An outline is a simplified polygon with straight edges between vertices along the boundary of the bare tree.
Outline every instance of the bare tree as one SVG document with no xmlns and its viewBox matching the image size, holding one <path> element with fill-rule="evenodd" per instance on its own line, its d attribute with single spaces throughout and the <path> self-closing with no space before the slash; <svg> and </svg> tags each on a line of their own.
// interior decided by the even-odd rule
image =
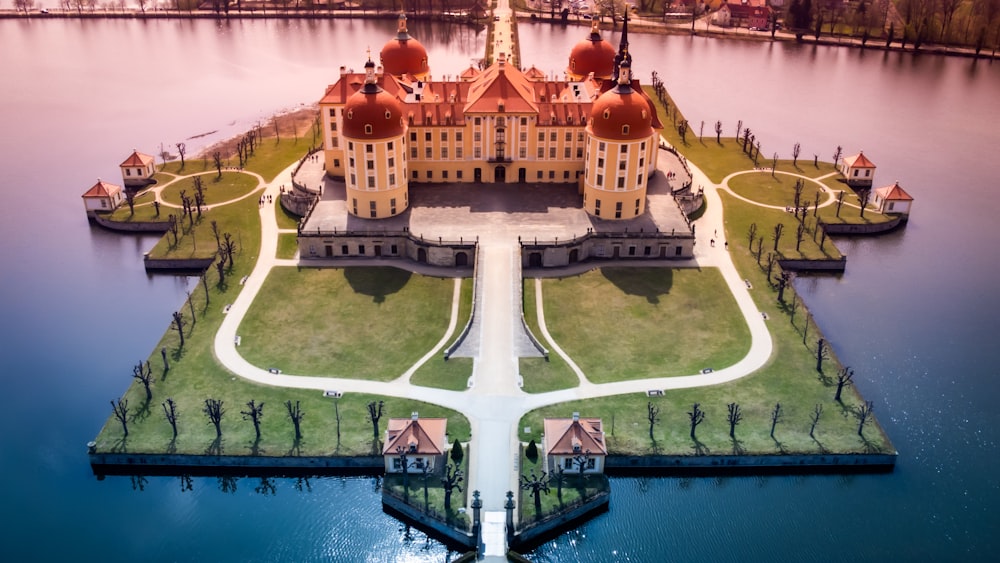
<svg viewBox="0 0 1000 563">
<path fill-rule="evenodd" d="M 367 404 L 369 419 L 373 427 L 373 440 L 378 444 L 379 438 L 379 420 L 383 415 L 384 401 L 377 401 L 379 402 L 372 401 Z"/>
<path fill-rule="evenodd" d="M 520 486 L 522 490 L 531 491 L 534 501 L 535 512 L 536 518 L 540 517 L 542 509 L 540 496 L 543 491 L 547 495 L 550 489 L 548 485 L 547 474 L 543 471 L 540 476 L 536 476 L 533 469 L 529 476 L 519 475 Z"/>
<path fill-rule="evenodd" d="M 171 398 L 168 398 L 162 405 L 166 419 L 171 426 L 174 438 L 177 438 L 177 424 L 178 414 L 175 401 Z"/>
<path fill-rule="evenodd" d="M 773 250 L 777 253 L 780 239 L 783 233 L 784 227 L 783 223 L 777 223 L 774 227 L 772 235 L 772 240 L 774 241 Z"/>
<path fill-rule="evenodd" d="M 796 252 L 800 252 L 800 246 L 803 239 L 806 231 L 806 227 L 804 222 L 800 222 L 797 226 L 796 233 L 796 244 L 795 248 Z"/>
<path fill-rule="evenodd" d="M 453 490 L 456 489 L 460 492 L 464 491 L 461 484 L 464 480 L 464 475 L 461 469 L 451 464 L 447 464 L 440 481 L 444 492 L 444 504 L 446 512 L 451 510 L 451 498 Z"/>
<path fill-rule="evenodd" d="M 649 436 L 651 440 L 655 440 L 653 433 L 655 424 L 659 421 L 658 415 L 660 411 L 659 407 L 653 405 L 652 402 L 647 402 L 647 417 L 649 424 Z"/>
<path fill-rule="evenodd" d="M 842 146 L 838 145 L 833 156 L 833 162 L 835 167 L 837 167 L 843 154 Z"/>
<path fill-rule="evenodd" d="M 840 218 L 839 217 L 844 198 L 845 193 L 843 190 L 839 192 L 837 200 L 836 217 Z"/>
<path fill-rule="evenodd" d="M 146 402 L 150 401 L 152 397 L 151 386 L 153 382 L 152 372 L 148 360 L 144 365 L 141 361 L 133 367 L 133 378 L 139 381 L 144 387 L 146 394 Z"/>
<path fill-rule="evenodd" d="M 217 244 L 217 248 L 222 249 L 221 239 L 217 221 L 213 219 L 210 224 L 212 232 Z"/>
<path fill-rule="evenodd" d="M 822 365 L 824 360 L 829 358 L 825 339 L 819 338 L 817 342 L 817 351 L 816 355 L 817 357 L 816 372 L 822 372 Z"/>
<path fill-rule="evenodd" d="M 203 411 L 215 428 L 217 433 L 217 437 L 221 437 L 221 421 L 225 413 L 222 400 L 209 398 L 205 400 Z"/>
<path fill-rule="evenodd" d="M 860 215 L 863 219 L 864 215 L 865 209 L 868 204 L 870 200 L 871 194 L 871 189 L 864 189 L 857 193 L 859 199 Z"/>
<path fill-rule="evenodd" d="M 180 347 L 183 348 L 184 344 L 184 335 L 183 328 L 186 323 L 181 312 L 175 311 L 172 315 L 172 325 L 177 331 L 179 336 L 180 342 Z"/>
<path fill-rule="evenodd" d="M 743 415 L 739 404 L 734 402 L 728 404 L 727 407 L 728 411 L 727 418 L 730 428 L 729 434 L 731 438 L 735 438 L 735 427 L 743 420 Z"/>
<path fill-rule="evenodd" d="M 718 120 L 715 124 L 715 129 L 717 136 L 717 144 L 721 144 L 722 122 Z"/>
<path fill-rule="evenodd" d="M 753 242 L 756 237 L 758 230 L 757 224 L 753 221 L 749 226 L 747 231 L 748 239 L 748 244 L 751 251 L 752 251 Z"/>
<path fill-rule="evenodd" d="M 778 301 L 784 304 L 784 292 L 786 288 L 790 283 L 791 279 L 791 274 L 783 271 L 776 276 L 775 280 L 777 284 L 778 290 Z"/>
<path fill-rule="evenodd" d="M 204 291 L 206 303 L 207 306 L 211 298 L 210 297 L 207 282 L 207 276 L 204 271 L 200 276 L 200 281 Z"/>
<path fill-rule="evenodd" d="M 178 243 L 178 232 L 179 228 L 178 221 L 176 216 L 171 213 L 168 217 L 168 228 L 169 232 L 173 235 L 173 244 L 175 247 Z"/>
<path fill-rule="evenodd" d="M 769 283 L 772 278 L 773 267 L 777 264 L 777 256 L 772 252 L 767 253 L 766 266 L 766 276 L 769 281 Z"/>
<path fill-rule="evenodd" d="M 814 438 L 814 431 L 822 414 L 823 410 L 822 404 L 817 403 L 815 406 L 813 416 L 812 414 L 810 430 L 809 434 L 811 438 Z"/>
<path fill-rule="evenodd" d="M 866 401 L 857 409 L 857 417 L 859 422 L 858 429 L 858 435 L 863 437 L 863 429 L 865 424 L 873 415 L 873 401 Z"/>
<path fill-rule="evenodd" d="M 122 425 L 124 436 L 128 437 L 128 429 L 127 425 L 129 408 L 127 399 L 121 398 L 123 399 L 114 400 L 110 401 L 113 411 L 113 415 Z"/>
<path fill-rule="evenodd" d="M 218 178 L 221 179 L 222 175 L 222 155 L 220 151 L 215 151 L 212 153 L 213 163 L 217 170 Z"/>
<path fill-rule="evenodd" d="M 770 436 L 773 440 L 775 428 L 778 423 L 782 421 L 783 415 L 781 404 L 777 402 L 771 413 L 770 417 L 771 423 L 770 432 Z"/>
<path fill-rule="evenodd" d="M 243 420 L 251 420 L 254 426 L 256 438 L 259 440 L 261 436 L 260 429 L 260 425 L 263 413 L 264 402 L 257 403 L 253 400 L 251 400 L 246 404 L 248 409 L 244 411 L 240 411 L 243 418 Z"/>
<path fill-rule="evenodd" d="M 223 234 L 223 241 L 222 250 L 224 253 L 224 259 L 228 259 L 229 267 L 232 268 L 234 264 L 234 253 L 236 250 L 236 242 L 228 231 Z"/>
<path fill-rule="evenodd" d="M 557 493 L 557 498 L 561 505 L 562 501 L 562 495 L 561 497 L 562 488 L 566 481 L 566 475 L 563 467 L 560 463 L 555 471 L 549 476 L 550 483 L 555 482 Z"/>
<path fill-rule="evenodd" d="M 409 460 L 407 449 L 401 445 L 396 447 L 396 453 L 399 460 L 399 464 L 402 471 L 404 502 L 408 502 L 409 476 L 409 470 L 412 466 Z"/>
<path fill-rule="evenodd" d="M 837 386 L 834 400 L 840 402 L 842 391 L 845 387 L 852 385 L 852 381 L 854 374 L 854 370 L 849 367 L 845 367 L 838 371 L 837 380 Z"/>
<path fill-rule="evenodd" d="M 793 154 L 793 167 L 797 167 L 797 160 L 800 154 L 801 148 L 800 143 L 796 142 L 793 147 L 792 156 Z"/>
<path fill-rule="evenodd" d="M 688 130 L 688 124 L 687 120 L 683 120 L 678 127 L 678 132 L 681 137 L 682 143 L 686 145 L 686 134 Z"/>
<path fill-rule="evenodd" d="M 181 168 L 182 170 L 185 166 L 186 144 L 182 142 L 176 144 L 176 148 L 181 159 Z"/>
<path fill-rule="evenodd" d="M 581 479 L 585 478 L 585 471 L 591 467 L 592 459 L 591 451 L 588 449 L 583 452 L 575 454 L 572 459 L 572 463 L 577 470 Z"/>
<path fill-rule="evenodd" d="M 736 136 L 737 140 L 738 140 L 741 134 L 742 128 L 743 123 L 742 120 L 738 120 L 737 127 Z"/>
<path fill-rule="evenodd" d="M 154 200 L 153 203 L 154 208 L 156 217 L 159 217 L 160 213 L 160 208 L 161 204 L 158 200 Z"/>
<path fill-rule="evenodd" d="M 334 397 L 334 398 L 336 428 L 337 443 L 339 448 L 339 446 L 341 439 L 341 416 L 339 410 L 339 397 Z"/>
<path fill-rule="evenodd" d="M 295 401 L 294 406 L 290 400 L 286 400 L 285 404 L 289 417 L 293 424 L 295 433 L 295 440 L 301 440 L 301 432 L 300 425 L 305 413 L 300 409 L 300 401 Z"/>
<path fill-rule="evenodd" d="M 135 197 L 136 193 L 133 189 L 126 188 L 124 191 L 125 200 L 129 208 L 130 213 L 130 217 L 134 215 L 134 211 Z"/>
<path fill-rule="evenodd" d="M 774 154 L 773 152 L 772 163 L 772 177 L 776 177 L 775 176 L 776 167 L 778 159 L 778 154 L 776 151 Z"/>
<path fill-rule="evenodd" d="M 696 439 L 695 435 L 696 427 L 704 421 L 705 413 L 700 408 L 700 403 L 694 403 L 692 410 L 687 413 L 689 417 L 690 425 L 690 435 L 692 439 Z"/>
<path fill-rule="evenodd" d="M 13 5 L 16 10 L 21 10 L 26 16 L 29 11 L 33 9 L 35 5 L 35 0 L 14 0 Z"/>
</svg>

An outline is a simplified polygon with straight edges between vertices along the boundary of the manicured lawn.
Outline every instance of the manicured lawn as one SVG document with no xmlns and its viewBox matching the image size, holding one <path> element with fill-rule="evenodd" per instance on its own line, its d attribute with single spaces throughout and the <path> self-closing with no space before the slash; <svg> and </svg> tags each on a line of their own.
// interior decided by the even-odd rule
<svg viewBox="0 0 1000 563">
<path fill-rule="evenodd" d="M 277 225 L 279 229 L 297 229 L 300 217 L 290 213 L 275 200 L 275 213 L 277 221 Z"/>
<path fill-rule="evenodd" d="M 278 236 L 278 245 L 276 253 L 277 258 L 282 259 L 294 259 L 298 251 L 297 235 L 293 233 L 280 233 Z"/>
<path fill-rule="evenodd" d="M 553 337 L 593 383 L 692 374 L 708 367 L 717 369 L 733 364 L 745 355 L 749 348 L 749 332 L 733 298 L 718 271 L 712 269 L 626 268 L 603 268 L 578 276 L 543 281 L 543 293 L 546 322 Z"/>
<path fill-rule="evenodd" d="M 244 173 L 225 171 L 220 178 L 214 171 L 198 176 L 202 179 L 206 205 L 213 205 L 243 197 L 259 188 L 257 178 Z M 161 200 L 178 206 L 182 205 L 181 190 L 185 191 L 187 196 L 193 199 L 195 194 L 194 178 L 185 178 L 171 184 L 161 192 Z"/>
<path fill-rule="evenodd" d="M 551 351 L 551 343 L 545 342 L 538 324 L 536 303 L 535 280 L 530 278 L 522 280 L 523 292 L 523 303 L 525 320 L 530 330 L 550 351 L 549 359 L 533 357 L 519 358 L 519 370 L 523 380 L 523 391 L 530 393 L 539 393 L 575 387 L 579 384 L 579 379 L 566 362 L 557 354 Z"/>
<path fill-rule="evenodd" d="M 148 358 L 154 374 L 153 399 L 146 405 L 143 387 L 131 379 L 131 373 L 122 373 L 123 387 L 127 387 L 124 397 L 129 403 L 129 435 L 124 441 L 121 424 L 110 417 L 96 440 L 98 452 L 206 454 L 211 453 L 278 456 L 291 455 L 367 455 L 371 454 L 373 436 L 366 405 L 369 401 L 385 400 L 385 416 L 380 425 L 380 435 L 384 431 L 386 417 L 407 417 L 414 410 L 426 417 L 449 417 L 449 436 L 465 441 L 469 439 L 469 421 L 454 411 L 412 400 L 354 394 L 348 394 L 338 400 L 341 418 L 341 439 L 337 440 L 334 400 L 323 396 L 320 391 L 287 389 L 255 384 L 236 377 L 217 364 L 212 349 L 212 342 L 223 316 L 222 308 L 233 301 L 241 288 L 237 281 L 249 272 L 257 252 L 248 248 L 243 255 L 237 255 L 235 266 L 220 285 L 215 268 L 207 270 L 208 302 L 202 284 L 195 288 L 190 301 L 195 313 L 195 323 L 191 318 L 191 309 L 186 302 L 179 309 L 184 318 L 185 345 L 181 348 L 176 330 L 170 327 L 170 318 L 164 318 L 165 333 Z M 253 426 L 239 414 L 250 400 L 265 402 L 261 441 L 255 445 Z M 207 398 L 223 400 L 222 440 L 217 442 L 214 428 L 202 411 Z M 284 404 L 289 401 L 299 401 L 306 415 L 302 422 L 303 439 L 297 444 Z M 179 414 L 177 439 L 173 440 L 161 405 L 169 397 L 175 401 Z M 166 348 L 170 369 L 164 372 L 160 348 Z"/>
<path fill-rule="evenodd" d="M 220 236 L 228 232 L 236 243 L 236 252 L 255 259 L 259 251 L 260 219 L 257 199 L 252 197 L 205 211 L 199 219 L 196 213 L 193 224 L 187 219 L 181 220 L 176 244 L 172 234 L 168 233 L 163 236 L 149 253 L 152 258 L 207 258 L 216 255 L 218 246 L 210 224 L 217 220 Z M 169 213 L 177 214 L 180 210 L 161 208 L 161 216 L 165 216 Z"/>
<path fill-rule="evenodd" d="M 411 384 L 460 391 L 468 388 L 468 379 L 473 374 L 473 358 L 457 358 L 453 357 L 445 361 L 442 354 L 431 359 L 418 369 L 411 377 Z M 449 345 L 457 339 L 468 322 L 472 311 L 473 289 L 474 284 L 472 279 L 463 279 L 462 284 L 459 308 L 455 332 Z"/>
<path fill-rule="evenodd" d="M 735 193 L 760 204 L 780 206 L 794 206 L 794 195 L 796 182 L 801 179 L 783 174 L 771 175 L 769 171 L 763 171 L 734 177 L 728 182 L 729 188 Z M 811 181 L 806 181 L 805 186 L 800 195 L 800 206 L 810 202 L 810 208 L 816 202 L 817 194 L 821 205 L 832 197 L 819 186 Z"/>
<path fill-rule="evenodd" d="M 273 269 L 238 330 L 242 339 L 241 352 L 248 361 L 261 367 L 277 367 L 288 373 L 303 375 L 319 375 L 388 381 L 398 377 L 430 349 L 441 337 L 448 325 L 454 280 L 426 277 L 393 268 L 366 268 L 341 269 L 279 268 Z"/>
</svg>

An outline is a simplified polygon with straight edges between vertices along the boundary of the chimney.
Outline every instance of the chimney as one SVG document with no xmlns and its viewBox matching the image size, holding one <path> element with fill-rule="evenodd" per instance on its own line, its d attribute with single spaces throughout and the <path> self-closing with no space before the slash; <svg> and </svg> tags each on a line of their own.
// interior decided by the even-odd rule
<svg viewBox="0 0 1000 563">
<path fill-rule="evenodd" d="M 579 420 L 579 412 L 573 412 L 572 414 L 572 418 L 574 422 L 578 422 Z"/>
<path fill-rule="evenodd" d="M 411 413 L 411 420 L 413 421 L 417 421 L 418 419 L 418 412 L 415 411 Z"/>
</svg>

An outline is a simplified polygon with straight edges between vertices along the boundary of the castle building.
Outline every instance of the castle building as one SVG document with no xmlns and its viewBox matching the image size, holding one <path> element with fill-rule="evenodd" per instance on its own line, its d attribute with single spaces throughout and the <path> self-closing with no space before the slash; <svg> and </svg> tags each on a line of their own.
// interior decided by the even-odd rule
<svg viewBox="0 0 1000 563">
<path fill-rule="evenodd" d="M 549 80 L 538 71 L 523 72 L 500 55 L 492 65 L 478 73 L 472 68 L 447 81 L 431 81 L 425 49 L 407 33 L 405 16 L 401 16 L 397 35 L 381 49 L 379 69 L 369 59 L 363 75 L 341 68 L 339 81 L 328 87 L 319 105 L 323 122 L 326 173 L 347 183 L 348 212 L 359 218 L 378 219 L 396 216 L 408 208 L 408 183 L 576 183 L 588 214 L 605 219 L 632 219 L 644 213 L 648 178 L 656 171 L 659 122 L 653 105 L 631 73 L 632 60 L 628 50 L 626 20 L 617 52 L 601 39 L 595 22 L 589 37 L 572 49 L 566 80 Z"/>
</svg>

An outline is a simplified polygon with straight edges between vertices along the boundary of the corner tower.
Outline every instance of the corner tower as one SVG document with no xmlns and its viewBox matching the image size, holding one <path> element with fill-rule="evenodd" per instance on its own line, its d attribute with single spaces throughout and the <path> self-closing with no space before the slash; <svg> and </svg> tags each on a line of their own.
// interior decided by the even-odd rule
<svg viewBox="0 0 1000 563">
<path fill-rule="evenodd" d="M 398 215 L 408 207 L 408 186 L 406 152 L 404 143 L 407 127 L 404 121 L 402 107 L 399 101 L 380 87 L 375 80 L 375 64 L 369 59 L 365 66 L 365 84 L 347 99 L 343 109 L 343 140 L 346 145 L 344 155 L 346 160 L 345 177 L 348 212 L 355 216 L 376 219 Z"/>
<path fill-rule="evenodd" d="M 604 219 L 632 219 L 645 213 L 648 178 L 655 169 L 659 137 L 653 126 L 655 117 L 652 105 L 631 76 L 631 56 L 628 51 L 626 18 L 614 70 L 615 84 L 594 102 L 587 128 L 587 141 L 583 193 L 585 210 L 591 215 Z"/>
</svg>

